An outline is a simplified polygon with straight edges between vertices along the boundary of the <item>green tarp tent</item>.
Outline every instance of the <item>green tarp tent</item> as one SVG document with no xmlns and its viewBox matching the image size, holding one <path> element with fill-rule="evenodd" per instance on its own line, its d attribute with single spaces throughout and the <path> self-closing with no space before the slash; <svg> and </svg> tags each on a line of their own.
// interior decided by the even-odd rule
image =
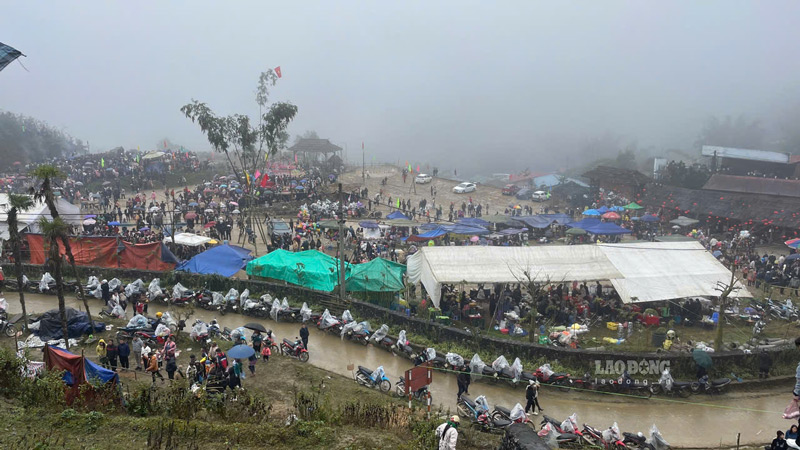
<svg viewBox="0 0 800 450">
<path fill-rule="evenodd" d="M 644 208 L 638 204 L 634 202 L 632 202 L 627 205 L 626 205 L 622 207 L 628 210 L 639 210 Z"/>
<path fill-rule="evenodd" d="M 346 282 L 346 287 L 348 291 L 359 292 L 396 292 L 404 289 L 403 276 L 407 266 L 380 258 L 377 258 L 369 262 L 351 266 L 351 270 Z"/>
<path fill-rule="evenodd" d="M 338 284 L 338 274 L 339 260 L 316 250 L 311 250 L 299 252 L 293 252 L 279 249 L 257 259 L 250 261 L 245 268 L 248 275 L 285 281 L 289 283 L 320 291 L 331 292 Z M 345 278 L 349 275 L 350 265 L 345 263 Z"/>
</svg>

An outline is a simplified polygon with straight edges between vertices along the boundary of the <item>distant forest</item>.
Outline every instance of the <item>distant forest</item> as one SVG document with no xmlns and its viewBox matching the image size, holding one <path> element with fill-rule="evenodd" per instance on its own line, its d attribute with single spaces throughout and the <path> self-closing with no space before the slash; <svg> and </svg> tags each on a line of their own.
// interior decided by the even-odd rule
<svg viewBox="0 0 800 450">
<path fill-rule="evenodd" d="M 33 118 L 8 112 L 0 112 L 0 160 L 9 163 L 19 161 L 23 163 L 38 162 L 54 158 L 85 152 L 85 146 L 83 142 L 56 128 L 40 120 Z"/>
</svg>

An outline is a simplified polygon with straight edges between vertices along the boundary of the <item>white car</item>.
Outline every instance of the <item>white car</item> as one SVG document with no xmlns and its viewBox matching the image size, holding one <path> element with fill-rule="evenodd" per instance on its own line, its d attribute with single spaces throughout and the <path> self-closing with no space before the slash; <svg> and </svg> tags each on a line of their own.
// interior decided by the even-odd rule
<svg viewBox="0 0 800 450">
<path fill-rule="evenodd" d="M 544 191 L 535 191 L 531 196 L 531 200 L 535 201 L 540 202 L 546 201 L 548 198 L 548 194 Z"/>
<path fill-rule="evenodd" d="M 432 176 L 428 174 L 418 174 L 415 179 L 415 183 L 419 184 L 423 184 L 430 183 L 432 180 Z"/>
<path fill-rule="evenodd" d="M 463 182 L 453 188 L 453 192 L 458 194 L 465 193 L 473 192 L 476 190 L 476 186 L 474 183 L 468 182 Z"/>
</svg>

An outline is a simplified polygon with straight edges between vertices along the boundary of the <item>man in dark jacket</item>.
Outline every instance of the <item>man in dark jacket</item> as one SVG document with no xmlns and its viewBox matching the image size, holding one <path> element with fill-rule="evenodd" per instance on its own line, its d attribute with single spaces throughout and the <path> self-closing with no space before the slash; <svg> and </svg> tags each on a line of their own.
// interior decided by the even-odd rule
<svg viewBox="0 0 800 450">
<path fill-rule="evenodd" d="M 308 325 L 304 323 L 301 328 L 299 333 L 304 347 L 307 351 L 308 350 L 308 346 L 309 332 L 307 326 Z"/>
<path fill-rule="evenodd" d="M 129 358 L 131 350 L 127 343 L 124 339 L 120 339 L 119 344 L 117 348 L 118 357 L 119 357 L 120 364 L 123 370 L 127 371 L 129 368 Z"/>
<path fill-rule="evenodd" d="M 539 382 L 535 380 L 530 380 L 527 388 L 526 389 L 526 397 L 527 401 L 525 409 L 527 415 L 531 410 L 535 416 L 539 414 L 536 410 L 537 406 L 540 412 L 544 411 L 538 403 L 538 396 Z"/>
<path fill-rule="evenodd" d="M 768 378 L 770 369 L 772 364 L 772 359 L 770 353 L 766 349 L 762 349 L 759 355 L 759 378 Z"/>
<path fill-rule="evenodd" d="M 101 289 L 102 298 L 106 306 L 109 302 L 111 297 L 110 294 L 110 288 L 108 283 L 106 279 L 103 279 L 102 282 L 101 287 L 100 285 Z"/>
<path fill-rule="evenodd" d="M 109 340 L 106 346 L 106 355 L 108 359 L 110 366 L 111 370 L 117 371 L 118 347 L 114 343 L 113 339 L 109 339 Z"/>
<path fill-rule="evenodd" d="M 460 370 L 457 376 L 457 381 L 458 389 L 457 400 L 460 399 L 462 394 L 469 394 L 468 389 L 469 385 L 471 382 L 470 370 L 468 367 L 465 367 L 461 370 Z"/>
</svg>

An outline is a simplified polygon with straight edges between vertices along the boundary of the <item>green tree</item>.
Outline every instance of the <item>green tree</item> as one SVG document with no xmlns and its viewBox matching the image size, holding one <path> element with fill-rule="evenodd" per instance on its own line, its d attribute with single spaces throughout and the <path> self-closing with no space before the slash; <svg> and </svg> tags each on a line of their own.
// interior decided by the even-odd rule
<svg viewBox="0 0 800 450">
<path fill-rule="evenodd" d="M 58 300 L 58 304 L 62 325 L 62 330 L 65 341 L 65 348 L 69 350 L 68 333 L 63 278 L 63 260 L 59 248 L 59 241 L 64 236 L 68 235 L 69 231 L 68 225 L 59 217 L 54 217 L 52 221 L 42 216 L 39 221 L 39 225 L 45 240 L 48 244 L 48 262 L 51 266 L 52 270 L 52 275 L 56 282 L 56 292 Z"/>
<path fill-rule="evenodd" d="M 246 173 L 251 174 L 263 166 L 266 158 L 276 153 L 285 146 L 288 136 L 287 129 L 297 112 L 297 106 L 287 102 L 268 103 L 270 87 L 276 84 L 278 76 L 270 69 L 260 74 L 255 101 L 259 106 L 258 126 L 253 126 L 249 115 L 235 114 L 227 116 L 217 116 L 207 104 L 193 99 L 191 103 L 185 105 L 179 109 L 188 118 L 199 125 L 214 150 L 225 155 L 230 169 L 242 185 L 248 186 Z"/>
<path fill-rule="evenodd" d="M 22 312 L 22 319 L 23 327 L 27 332 L 28 323 L 26 306 L 24 297 L 23 278 L 21 251 L 21 237 L 19 233 L 18 218 L 18 214 L 27 210 L 33 206 L 33 201 L 29 196 L 14 194 L 9 194 L 9 207 L 7 211 L 7 219 L 9 235 L 9 241 L 11 245 L 14 262 L 17 284 Z"/>
<path fill-rule="evenodd" d="M 37 179 L 41 180 L 41 184 L 38 189 L 32 186 L 31 191 L 36 200 L 43 201 L 48 208 L 50 215 L 53 219 L 59 218 L 59 213 L 57 209 L 53 186 L 55 180 L 66 178 L 66 175 L 55 167 L 48 165 L 40 165 L 30 173 Z M 66 230 L 58 236 L 65 250 L 66 255 L 73 271 L 79 291 L 79 295 L 83 301 L 93 332 L 95 326 L 81 281 L 80 274 L 76 265 L 69 238 L 69 226 L 64 222 L 66 226 Z"/>
</svg>

